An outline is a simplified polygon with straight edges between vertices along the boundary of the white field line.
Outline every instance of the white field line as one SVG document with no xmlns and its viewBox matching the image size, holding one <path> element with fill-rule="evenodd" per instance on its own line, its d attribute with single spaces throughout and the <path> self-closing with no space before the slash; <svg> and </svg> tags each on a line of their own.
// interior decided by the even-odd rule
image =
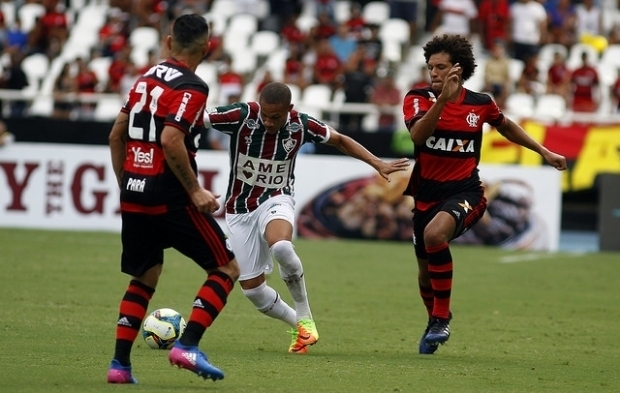
<svg viewBox="0 0 620 393">
<path fill-rule="evenodd" d="M 513 255 L 499 258 L 499 263 L 511 263 L 528 262 L 532 262 L 545 259 L 556 258 L 558 257 L 558 254 L 552 253 L 527 253 L 523 254 Z M 576 252 L 572 253 L 567 253 L 563 255 L 563 258 L 574 258 L 581 257 L 587 254 L 586 252 Z"/>
</svg>

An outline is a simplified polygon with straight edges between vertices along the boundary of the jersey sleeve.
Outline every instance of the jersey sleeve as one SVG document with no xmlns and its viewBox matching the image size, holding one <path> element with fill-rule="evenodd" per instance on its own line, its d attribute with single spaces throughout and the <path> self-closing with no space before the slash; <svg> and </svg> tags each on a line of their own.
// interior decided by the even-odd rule
<svg viewBox="0 0 620 393">
<path fill-rule="evenodd" d="M 319 120 L 313 117 L 308 115 L 307 120 L 307 126 L 306 133 L 309 141 L 316 143 L 324 143 L 328 141 L 330 137 L 330 133 L 329 128 L 326 124 Z"/>
<path fill-rule="evenodd" d="M 430 97 L 430 92 L 426 90 L 410 90 L 405 96 L 403 102 L 403 110 L 404 122 L 407 128 L 408 129 L 429 110 L 433 103 L 434 96 Z"/>
<path fill-rule="evenodd" d="M 241 127 L 243 115 L 248 113 L 247 107 L 245 107 L 243 103 L 236 103 L 229 105 L 219 106 L 208 108 L 205 118 L 212 128 L 227 134 L 231 134 L 236 131 Z"/>
<path fill-rule="evenodd" d="M 164 125 L 168 126 L 172 126 L 181 130 L 187 133 L 195 126 L 201 126 L 204 124 L 203 117 L 204 109 L 206 105 L 207 97 L 207 92 L 195 89 L 175 89 L 166 97 L 169 101 L 169 109 L 164 121 Z"/>
<path fill-rule="evenodd" d="M 505 116 L 499 108 L 494 100 L 491 100 L 488 107 L 489 108 L 486 121 L 488 124 L 494 127 L 499 127 L 505 123 Z"/>
</svg>

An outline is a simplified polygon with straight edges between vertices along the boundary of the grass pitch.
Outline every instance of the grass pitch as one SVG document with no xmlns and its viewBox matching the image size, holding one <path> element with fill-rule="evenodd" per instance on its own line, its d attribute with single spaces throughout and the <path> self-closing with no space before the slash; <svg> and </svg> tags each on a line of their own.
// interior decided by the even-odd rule
<svg viewBox="0 0 620 393">
<path fill-rule="evenodd" d="M 0 351 L 2 369 L 1 392 L 271 392 L 617 392 L 620 387 L 619 300 L 620 254 L 607 253 L 585 254 L 507 252 L 493 248 L 451 247 L 455 263 L 452 338 L 431 357 L 417 354 L 417 345 L 427 319 L 417 292 L 415 263 L 411 244 L 391 242 L 322 241 L 296 240 L 296 248 L 304 262 L 310 301 L 322 339 L 304 356 L 288 355 L 287 325 L 257 313 L 236 286 L 225 309 L 200 344 L 212 362 L 225 372 L 226 378 L 215 383 L 201 380 L 188 371 L 169 367 L 166 351 L 152 350 L 138 337 L 132 359 L 138 386 L 108 385 L 104 380 L 113 351 L 117 306 L 129 279 L 119 272 L 120 239 L 118 234 L 0 229 L 1 308 L 0 315 L 3 342 Z M 168 252 L 161 282 L 148 311 L 170 306 L 188 317 L 195 292 L 205 279 L 200 269 L 175 251 Z M 288 301 L 290 297 L 276 272 L 269 280 Z"/>
</svg>

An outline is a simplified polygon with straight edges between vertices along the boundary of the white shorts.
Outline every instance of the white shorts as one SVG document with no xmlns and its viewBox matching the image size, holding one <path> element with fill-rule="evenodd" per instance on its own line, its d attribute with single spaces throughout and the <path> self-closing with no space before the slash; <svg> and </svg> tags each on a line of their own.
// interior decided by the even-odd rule
<svg viewBox="0 0 620 393">
<path fill-rule="evenodd" d="M 264 202 L 253 212 L 241 214 L 232 214 L 226 213 L 225 217 L 229 232 L 229 239 L 240 268 L 240 281 L 248 280 L 259 276 L 264 273 L 269 275 L 273 270 L 273 261 L 269 247 L 264 237 L 266 226 L 271 220 L 278 219 L 286 220 L 294 226 L 294 210 L 295 200 L 289 195 L 277 195 Z"/>
</svg>

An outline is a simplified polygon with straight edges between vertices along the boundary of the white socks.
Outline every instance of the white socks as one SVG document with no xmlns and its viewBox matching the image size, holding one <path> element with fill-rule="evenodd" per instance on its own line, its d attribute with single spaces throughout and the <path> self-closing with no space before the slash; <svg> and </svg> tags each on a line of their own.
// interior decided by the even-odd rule
<svg viewBox="0 0 620 393">
<path fill-rule="evenodd" d="M 286 284 L 293 299 L 297 316 L 297 320 L 307 318 L 312 319 L 312 315 L 310 310 L 303 272 L 302 262 L 294 250 L 293 245 L 290 241 L 282 240 L 273 244 L 270 249 L 273 256 L 279 264 L 280 275 Z"/>
<path fill-rule="evenodd" d="M 286 302 L 284 302 L 276 290 L 268 286 L 266 282 L 264 282 L 256 288 L 248 289 L 249 290 L 242 289 L 242 291 L 247 298 L 252 302 L 259 311 L 275 319 L 281 320 L 292 327 L 296 327 L 297 321 L 295 310 L 289 306 Z"/>
</svg>

